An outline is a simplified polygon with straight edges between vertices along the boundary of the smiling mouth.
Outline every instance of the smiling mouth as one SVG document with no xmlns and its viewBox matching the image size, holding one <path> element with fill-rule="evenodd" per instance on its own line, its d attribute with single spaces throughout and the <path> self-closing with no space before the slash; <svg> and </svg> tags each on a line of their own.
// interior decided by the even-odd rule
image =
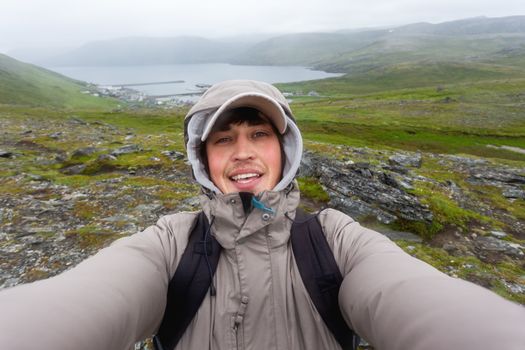
<svg viewBox="0 0 525 350">
<path fill-rule="evenodd" d="M 235 175 L 230 177 L 231 180 L 238 183 L 247 183 L 251 181 L 260 177 L 261 177 L 261 174 L 253 173 L 244 173 L 246 174 L 241 174 Z"/>
</svg>

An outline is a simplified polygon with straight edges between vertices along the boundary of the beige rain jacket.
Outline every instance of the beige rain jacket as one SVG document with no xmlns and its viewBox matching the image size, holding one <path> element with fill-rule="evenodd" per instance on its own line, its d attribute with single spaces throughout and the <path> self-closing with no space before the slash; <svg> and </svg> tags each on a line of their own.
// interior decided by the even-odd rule
<svg viewBox="0 0 525 350">
<path fill-rule="evenodd" d="M 525 310 L 485 289 L 464 281 L 448 277 L 426 264 L 409 256 L 381 234 L 364 228 L 342 213 L 329 209 L 320 213 L 319 218 L 344 278 L 339 297 L 340 306 L 345 318 L 358 333 L 380 350 L 525 349 Z M 56 277 L 3 291 L 0 295 L 0 348 L 9 350 L 36 349 L 56 350 L 63 349 L 130 349 L 134 343 L 155 333 L 161 322 L 166 302 L 167 287 L 187 244 L 189 229 L 197 213 L 180 213 L 160 218 L 157 224 L 133 236 L 121 239 L 71 270 Z M 299 199 L 299 190 L 293 190 L 287 195 L 285 191 L 264 193 L 261 201 L 276 211 L 275 216 L 265 221 L 260 210 L 254 209 L 246 218 L 238 194 L 214 195 L 212 199 L 203 196 L 202 203 L 207 217 L 215 216 L 212 232 L 224 248 L 215 277 L 217 296 L 208 295 L 176 349 L 336 349 L 340 348 L 315 309 L 304 287 L 292 254 L 289 240 L 291 221 L 284 214 L 294 215 Z"/>
</svg>

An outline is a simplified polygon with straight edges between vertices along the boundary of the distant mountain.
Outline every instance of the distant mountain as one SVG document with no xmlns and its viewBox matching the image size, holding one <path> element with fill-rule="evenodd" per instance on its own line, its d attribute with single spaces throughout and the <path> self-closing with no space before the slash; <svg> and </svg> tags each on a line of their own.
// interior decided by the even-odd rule
<svg viewBox="0 0 525 350">
<path fill-rule="evenodd" d="M 476 18 L 447 22 L 438 24 L 420 23 L 393 28 L 376 29 L 320 34 L 295 34 L 267 40 L 255 45 L 243 54 L 236 57 L 234 62 L 252 64 L 298 64 L 312 66 L 318 69 L 334 72 L 356 73 L 403 62 L 414 62 L 427 60 L 442 61 L 472 61 L 481 62 L 507 59 L 510 54 L 516 57 L 525 50 L 525 15 L 500 18 Z M 523 62 L 525 67 L 525 56 Z"/>
<path fill-rule="evenodd" d="M 446 36 L 457 35 L 477 35 L 498 34 L 525 33 L 525 16 L 511 16 L 509 17 L 497 18 L 479 17 L 464 19 L 436 24 L 424 23 L 419 23 L 402 26 L 395 29 L 395 31 L 404 33 L 419 34 L 448 35 Z"/>
<path fill-rule="evenodd" d="M 158 64 L 193 63 L 220 62 L 227 62 L 229 58 L 245 50 L 249 43 L 243 42 L 219 41 L 196 37 L 157 38 L 137 37 L 130 37 L 89 43 L 81 47 L 51 58 L 38 62 L 47 66 L 80 66 L 87 65 L 91 66 L 104 65 L 135 65 Z"/>
<path fill-rule="evenodd" d="M 21 62 L 3 54 L 0 54 L 0 104 L 36 106 L 48 106 L 64 108 L 88 108 L 110 106 L 116 105 L 116 101 L 94 97 L 84 92 L 88 89 L 87 84 L 66 77 L 54 72 L 29 64 Z"/>
<path fill-rule="evenodd" d="M 308 66 L 332 72 L 358 73 L 405 62 L 413 63 L 430 61 L 493 63 L 501 62 L 525 68 L 525 15 L 499 18 L 478 17 L 435 24 L 425 23 L 418 23 L 389 28 L 345 30 L 329 33 L 306 33 L 281 35 L 269 38 L 266 36 L 229 38 L 220 40 L 197 37 L 151 38 L 124 38 L 90 43 L 78 48 L 38 63 L 46 66 L 83 65 L 133 65 L 220 62 L 224 63 L 258 65 L 295 65 Z"/>
</svg>

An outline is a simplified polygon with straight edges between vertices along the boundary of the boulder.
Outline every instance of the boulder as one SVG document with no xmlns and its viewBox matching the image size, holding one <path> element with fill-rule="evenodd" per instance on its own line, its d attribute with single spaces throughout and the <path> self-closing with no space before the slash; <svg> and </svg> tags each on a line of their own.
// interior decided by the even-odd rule
<svg viewBox="0 0 525 350">
<path fill-rule="evenodd" d="M 428 223 L 432 221 L 433 215 L 426 205 L 421 204 L 417 197 L 406 193 L 400 183 L 392 174 L 388 173 L 369 163 L 363 163 L 347 164 L 309 152 L 305 152 L 300 173 L 303 176 L 309 176 L 318 178 L 320 183 L 325 187 L 330 197 L 330 205 L 356 218 L 371 216 L 376 217 L 378 221 L 388 224 L 399 218 L 412 221 L 422 221 Z M 408 184 L 407 178 L 404 182 Z"/>
<path fill-rule="evenodd" d="M 185 158 L 185 157 L 184 153 L 173 150 L 164 150 L 166 151 L 162 151 L 161 154 L 170 158 L 173 160 L 181 160 Z"/>
<path fill-rule="evenodd" d="M 420 168 L 422 163 L 422 159 L 421 154 L 417 153 L 412 155 L 406 154 L 397 154 L 393 155 L 388 159 L 389 163 L 393 166 L 397 166 L 412 167 Z"/>
<path fill-rule="evenodd" d="M 96 152 L 98 150 L 94 147 L 84 147 L 86 148 L 81 148 L 74 151 L 73 152 L 71 156 L 71 158 L 78 158 L 91 155 L 92 154 Z"/>
<path fill-rule="evenodd" d="M 502 193 L 504 197 L 508 198 L 519 199 L 525 199 L 525 190 L 522 189 L 517 187 L 512 186 L 512 187 L 509 186 L 504 189 Z"/>
<path fill-rule="evenodd" d="M 9 151 L 7 151 L 0 149 L 0 157 L 3 158 L 13 158 L 14 154 L 13 152 Z"/>
<path fill-rule="evenodd" d="M 80 174 L 86 169 L 86 165 L 84 164 L 75 164 L 77 165 L 72 165 L 61 169 L 60 171 L 65 174 L 68 175 L 75 175 Z"/>
<path fill-rule="evenodd" d="M 513 243 L 501 240 L 491 236 L 480 236 L 475 240 L 475 244 L 478 249 L 482 252 L 489 252 L 503 254 L 515 258 L 524 258 L 523 248 L 518 244 Z"/>
<path fill-rule="evenodd" d="M 117 157 L 120 155 L 126 154 L 137 153 L 142 151 L 142 149 L 139 145 L 135 144 L 129 144 L 131 145 L 126 145 L 112 151 L 111 154 L 112 155 Z"/>
<path fill-rule="evenodd" d="M 102 154 L 98 156 L 97 160 L 100 161 L 113 161 L 117 159 L 114 155 L 108 154 Z"/>
</svg>

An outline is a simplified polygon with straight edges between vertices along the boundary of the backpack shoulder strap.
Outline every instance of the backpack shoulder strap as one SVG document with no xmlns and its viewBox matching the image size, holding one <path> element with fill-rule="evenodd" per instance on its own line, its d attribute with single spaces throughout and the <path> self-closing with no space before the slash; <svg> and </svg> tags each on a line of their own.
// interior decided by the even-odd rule
<svg viewBox="0 0 525 350">
<path fill-rule="evenodd" d="M 303 282 L 316 308 L 323 320 L 343 349 L 356 349 L 360 339 L 348 326 L 344 320 L 338 304 L 338 294 L 343 278 L 338 267 L 332 251 L 327 241 L 320 223 L 316 215 L 308 214 L 301 210 L 296 210 L 296 216 L 291 231 L 291 240 L 293 253 Z"/>
<path fill-rule="evenodd" d="M 210 286 L 217 267 L 222 247 L 210 233 L 210 225 L 204 213 L 201 211 L 194 223 L 190 233 L 188 243 L 175 272 L 168 286 L 167 303 L 164 316 L 158 332 L 154 338 L 154 343 L 157 350 L 173 350 L 200 307 Z"/>
</svg>

